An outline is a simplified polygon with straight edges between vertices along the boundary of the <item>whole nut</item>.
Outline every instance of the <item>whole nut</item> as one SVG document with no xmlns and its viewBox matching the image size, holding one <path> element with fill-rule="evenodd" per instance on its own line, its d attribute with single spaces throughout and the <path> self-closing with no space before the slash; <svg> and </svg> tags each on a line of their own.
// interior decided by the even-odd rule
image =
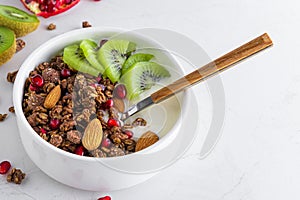
<svg viewBox="0 0 300 200">
<path fill-rule="evenodd" d="M 136 144 L 135 150 L 136 152 L 146 148 L 157 142 L 159 139 L 159 137 L 154 133 L 150 131 L 148 131 L 142 135 L 138 140 Z"/>
<path fill-rule="evenodd" d="M 82 143 L 85 148 L 90 151 L 97 149 L 100 145 L 102 141 L 103 136 L 103 132 L 101 122 L 96 118 L 89 122 L 89 123 L 86 128 L 82 139 Z"/>
<path fill-rule="evenodd" d="M 58 85 L 52 89 L 46 97 L 44 104 L 44 107 L 48 109 L 50 109 L 54 107 L 59 100 L 61 96 L 61 90 L 60 85 Z"/>
</svg>

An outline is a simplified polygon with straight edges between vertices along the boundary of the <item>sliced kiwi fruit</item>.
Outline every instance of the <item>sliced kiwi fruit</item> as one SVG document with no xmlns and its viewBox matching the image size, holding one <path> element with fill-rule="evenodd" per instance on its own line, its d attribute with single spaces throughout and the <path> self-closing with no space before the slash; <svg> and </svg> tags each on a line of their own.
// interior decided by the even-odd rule
<svg viewBox="0 0 300 200">
<path fill-rule="evenodd" d="M 122 67 L 122 74 L 125 74 L 128 69 L 134 64 L 138 62 L 149 61 L 154 57 L 153 55 L 149 54 L 140 53 L 136 53 L 136 54 L 131 55 L 125 62 Z"/>
<path fill-rule="evenodd" d="M 0 66 L 5 63 L 12 58 L 16 51 L 16 42 L 15 33 L 11 30 L 5 27 L 0 26 Z"/>
<path fill-rule="evenodd" d="M 122 77 L 120 81 L 121 82 L 126 86 L 127 94 L 127 98 L 131 100 L 137 98 L 140 94 L 146 90 L 150 89 L 154 84 L 163 78 L 168 77 L 170 77 L 170 73 L 162 66 L 156 63 L 152 62 L 137 62 L 129 68 L 127 72 Z"/>
<path fill-rule="evenodd" d="M 121 74 L 121 70 L 124 63 L 128 56 L 135 50 L 136 46 L 135 44 L 129 41 L 125 40 L 108 40 L 100 49 L 97 54 L 98 59 L 105 68 L 105 72 L 104 75 L 108 77 L 113 83 L 117 82 L 120 78 Z"/>
<path fill-rule="evenodd" d="M 34 15 L 28 14 L 28 13 L 17 8 L 12 6 L 0 5 L 0 26 L 5 26 L 9 28 L 15 32 L 16 37 L 19 37 L 27 35 L 27 34 L 32 32 L 37 29 L 40 23 L 39 19 Z"/>
<path fill-rule="evenodd" d="M 80 72 L 87 73 L 94 76 L 98 76 L 99 75 L 99 71 L 92 66 L 85 57 L 83 52 L 78 44 L 74 44 L 64 48 L 63 55 L 63 61 L 71 68 L 76 70 Z"/>
<path fill-rule="evenodd" d="M 103 74 L 105 69 L 98 60 L 97 57 L 98 46 L 94 41 L 86 39 L 87 40 L 83 40 L 80 44 L 80 47 L 82 50 L 85 57 L 91 65 L 95 68 L 102 74 Z"/>
</svg>

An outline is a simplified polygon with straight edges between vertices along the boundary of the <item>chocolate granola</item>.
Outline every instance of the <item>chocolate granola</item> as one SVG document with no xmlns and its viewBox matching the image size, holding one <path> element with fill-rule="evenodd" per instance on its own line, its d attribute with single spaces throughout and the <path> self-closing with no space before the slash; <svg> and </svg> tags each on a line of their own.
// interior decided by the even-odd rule
<svg viewBox="0 0 300 200">
<path fill-rule="evenodd" d="M 101 123 L 103 131 L 103 136 L 101 145 L 95 150 L 91 151 L 84 150 L 84 155 L 94 157 L 104 157 L 121 156 L 135 152 L 135 148 L 136 142 L 129 133 L 128 135 L 126 130 L 133 127 L 129 124 L 120 127 L 118 120 L 119 116 L 118 111 L 115 107 L 107 105 L 108 100 L 113 100 L 113 93 L 116 83 L 112 83 L 108 78 L 98 77 L 94 77 L 90 75 L 77 72 L 68 67 L 63 61 L 62 56 L 56 56 L 48 62 L 40 63 L 29 75 L 25 83 L 25 87 L 22 106 L 24 114 L 32 128 L 45 140 L 51 144 L 63 150 L 76 154 L 81 155 L 83 151 L 78 151 L 82 146 L 82 138 L 86 127 L 93 119 L 98 118 Z M 62 91 L 59 99 L 54 106 L 50 108 L 45 107 L 44 103 L 47 96 L 58 85 Z M 30 78 L 39 74 L 43 82 L 39 87 L 35 86 Z M 142 125 L 146 124 L 145 120 L 139 121 Z M 68 76 L 63 75 L 68 69 Z M 117 125 L 111 125 L 112 121 Z"/>
</svg>

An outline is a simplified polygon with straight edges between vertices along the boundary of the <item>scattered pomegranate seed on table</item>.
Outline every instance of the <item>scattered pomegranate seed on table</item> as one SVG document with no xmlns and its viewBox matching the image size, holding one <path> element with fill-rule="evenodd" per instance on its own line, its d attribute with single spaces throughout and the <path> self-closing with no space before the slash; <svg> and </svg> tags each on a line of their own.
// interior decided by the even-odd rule
<svg viewBox="0 0 300 200">
<path fill-rule="evenodd" d="M 2 161 L 0 164 L 0 174 L 6 174 L 9 170 L 11 166 L 10 162 L 8 161 Z"/>
<path fill-rule="evenodd" d="M 111 200 L 111 197 L 109 196 L 105 196 L 103 197 L 97 199 L 99 200 Z"/>
</svg>

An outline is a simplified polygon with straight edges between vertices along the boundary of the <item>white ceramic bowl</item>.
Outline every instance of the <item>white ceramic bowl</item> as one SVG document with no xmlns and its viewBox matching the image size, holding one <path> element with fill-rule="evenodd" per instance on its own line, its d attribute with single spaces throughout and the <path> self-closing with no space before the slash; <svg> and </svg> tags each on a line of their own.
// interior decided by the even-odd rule
<svg viewBox="0 0 300 200">
<path fill-rule="evenodd" d="M 95 158 L 75 155 L 64 151 L 53 146 L 44 140 L 31 128 L 24 115 L 22 109 L 22 102 L 24 86 L 25 81 L 28 76 L 30 71 L 40 63 L 48 60 L 60 52 L 65 46 L 84 39 L 91 39 L 98 40 L 113 37 L 131 40 L 136 43 L 138 47 L 147 48 L 149 52 L 154 53 L 158 61 L 170 67 L 171 77 L 168 82 L 173 81 L 183 75 L 182 70 L 174 58 L 170 55 L 163 51 L 152 50 L 154 49 L 164 49 L 161 45 L 154 41 L 148 38 L 136 33 L 113 28 L 104 28 L 96 27 L 94 28 L 82 29 L 69 32 L 61 35 L 50 40 L 38 48 L 28 57 L 19 70 L 14 86 L 13 97 L 18 127 L 23 145 L 28 155 L 37 166 L 49 176 L 60 182 L 73 187 L 86 190 L 97 191 L 108 191 L 117 190 L 135 185 L 144 181 L 151 177 L 173 160 L 169 153 L 164 150 L 171 144 L 178 133 L 182 119 L 186 109 L 186 102 L 189 98 L 189 92 L 182 93 L 177 95 L 171 99 L 149 109 L 140 114 L 150 122 L 149 127 L 157 130 L 160 137 L 160 141 L 148 148 L 133 154 L 119 157 L 109 158 Z"/>
</svg>

